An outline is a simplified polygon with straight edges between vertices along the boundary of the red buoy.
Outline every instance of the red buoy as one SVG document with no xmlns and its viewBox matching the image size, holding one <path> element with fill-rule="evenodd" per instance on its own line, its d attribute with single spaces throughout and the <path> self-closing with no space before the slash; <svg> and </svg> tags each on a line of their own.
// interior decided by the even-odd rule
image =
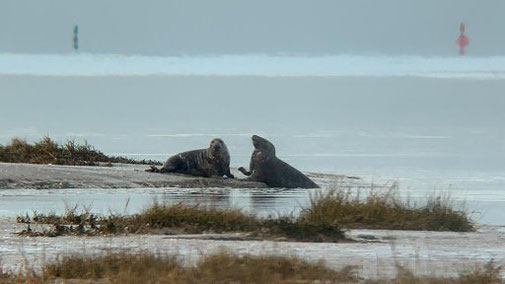
<svg viewBox="0 0 505 284">
<path fill-rule="evenodd" d="M 466 46 L 469 44 L 469 40 L 467 36 L 464 34 L 465 30 L 465 25 L 466 24 L 462 23 L 460 25 L 460 36 L 456 39 L 456 43 L 459 47 L 459 53 L 460 55 L 464 55 Z"/>
</svg>

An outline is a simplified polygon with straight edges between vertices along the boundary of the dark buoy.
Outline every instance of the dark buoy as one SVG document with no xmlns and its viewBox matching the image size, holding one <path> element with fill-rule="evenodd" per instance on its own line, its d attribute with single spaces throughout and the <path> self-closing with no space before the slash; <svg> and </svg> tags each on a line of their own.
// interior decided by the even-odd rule
<svg viewBox="0 0 505 284">
<path fill-rule="evenodd" d="M 78 34 L 78 26 L 76 25 L 74 26 L 73 35 L 73 46 L 74 50 L 76 50 L 77 51 L 79 47 Z"/>
</svg>

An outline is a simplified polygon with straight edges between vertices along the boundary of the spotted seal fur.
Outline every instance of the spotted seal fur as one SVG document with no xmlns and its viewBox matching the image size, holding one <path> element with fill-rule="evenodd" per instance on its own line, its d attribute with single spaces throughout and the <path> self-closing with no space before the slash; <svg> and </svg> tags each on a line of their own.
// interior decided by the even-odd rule
<svg viewBox="0 0 505 284">
<path fill-rule="evenodd" d="M 209 147 L 206 149 L 193 150 L 177 154 L 167 159 L 161 168 L 153 167 L 145 171 L 164 173 L 179 173 L 205 177 L 221 177 L 225 176 L 229 178 L 234 178 L 230 171 L 230 156 L 226 145 L 222 139 L 216 138 L 211 141 Z"/>
</svg>

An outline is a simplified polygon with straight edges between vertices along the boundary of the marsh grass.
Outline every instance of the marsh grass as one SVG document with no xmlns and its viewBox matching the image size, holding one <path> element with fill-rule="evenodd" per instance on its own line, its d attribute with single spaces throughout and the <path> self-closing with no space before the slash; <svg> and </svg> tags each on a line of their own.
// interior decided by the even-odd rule
<svg viewBox="0 0 505 284">
<path fill-rule="evenodd" d="M 1 266 L 0 268 L 0 283 L 8 283 L 8 281 L 13 279 L 14 278 L 12 274 L 8 272 L 4 271 L 4 270 Z M 1 265 L 1 262 L 0 264 Z"/>
<path fill-rule="evenodd" d="M 90 213 L 89 208 L 85 208 L 81 213 L 77 213 L 77 206 L 67 208 L 64 214 L 58 215 L 53 213 L 47 214 L 40 214 L 35 212 L 31 215 L 17 216 L 17 222 L 29 224 L 27 229 L 17 234 L 29 236 L 44 236 L 53 237 L 65 235 L 80 235 L 139 234 L 153 233 L 158 234 L 190 234 L 213 233 L 246 233 L 248 239 L 278 239 L 321 242 L 326 241 L 336 242 L 345 239 L 345 233 L 338 224 L 328 225 L 313 224 L 297 218 L 289 216 L 274 218 L 260 218 L 254 215 L 247 214 L 237 209 L 219 209 L 197 205 L 187 205 L 180 203 L 170 205 L 155 203 L 138 214 L 128 215 L 110 213 L 108 216 L 98 216 Z M 53 225 L 51 229 L 37 232 L 32 230 L 30 224 L 34 223 Z"/>
<path fill-rule="evenodd" d="M 150 227 L 159 229 L 168 227 L 183 228 L 185 232 L 193 233 L 212 232 L 217 233 L 235 231 L 250 231 L 255 229 L 261 221 L 253 215 L 248 215 L 237 209 L 220 210 L 213 207 L 203 207 L 199 205 L 188 206 L 181 203 L 170 205 L 154 203 L 153 205 L 142 212 L 139 216 L 140 223 L 145 224 L 149 224 Z"/>
<path fill-rule="evenodd" d="M 313 263 L 294 257 L 270 256 L 237 256 L 224 251 L 207 256 L 202 256 L 195 266 L 185 266 L 177 258 L 165 255 L 122 251 L 124 252 L 109 252 L 99 255 L 74 255 L 64 256 L 51 263 L 44 264 L 40 273 L 29 269 L 22 276 L 5 274 L 4 283 L 54 283 L 59 280 L 65 282 L 70 280 L 75 282 L 82 281 L 106 283 L 244 283 L 305 283 L 317 280 L 335 282 L 348 282 L 358 280 L 351 266 L 338 271 L 331 270 L 323 263 Z"/>
<path fill-rule="evenodd" d="M 39 141 L 31 144 L 25 140 L 18 138 L 13 138 L 6 146 L 0 145 L 0 162 L 17 163 L 48 164 L 67 165 L 94 166 L 103 163 L 109 165 L 113 163 L 142 164 L 160 164 L 158 161 L 146 160 L 139 161 L 123 157 L 114 157 L 108 156 L 87 143 L 79 144 L 73 140 L 69 140 L 61 145 L 55 142 L 50 138 L 46 136 Z"/>
<path fill-rule="evenodd" d="M 419 206 L 399 197 L 395 187 L 385 191 L 371 191 L 365 196 L 346 190 L 334 189 L 324 193 L 319 191 L 311 196 L 310 206 L 302 209 L 298 217 L 290 215 L 276 217 L 260 218 L 237 209 L 219 209 L 197 205 L 187 205 L 180 203 L 169 205 L 156 202 L 138 214 L 131 215 L 112 213 L 106 216 L 99 216 L 90 213 L 90 208 L 85 208 L 79 213 L 76 206 L 67 208 L 64 214 L 58 215 L 53 213 L 41 214 L 35 212 L 31 215 L 17 216 L 18 223 L 28 223 L 53 224 L 52 229 L 36 232 L 29 227 L 18 234 L 30 236 L 47 236 L 52 237 L 66 235 L 86 235 L 90 236 L 116 234 L 191 234 L 214 233 L 246 233 L 244 238 L 270 239 L 321 242 L 334 242 L 345 240 L 345 230 L 359 228 L 374 229 L 422 230 L 468 232 L 475 231 L 474 224 L 469 218 L 464 210 L 457 210 L 448 197 L 431 197 L 423 205 Z"/>
<path fill-rule="evenodd" d="M 413 204 L 409 200 L 401 199 L 398 193 L 398 188 L 394 186 L 385 191 L 370 190 L 365 196 L 356 191 L 333 189 L 325 193 L 317 192 L 311 196 L 310 206 L 302 210 L 299 218 L 309 223 L 320 225 L 329 225 L 338 224 L 347 229 L 389 229 L 469 232 L 475 230 L 473 223 L 464 209 L 458 210 L 448 196 L 439 196 L 429 197 L 426 203 L 422 205 Z"/>
<path fill-rule="evenodd" d="M 458 276 L 450 278 L 448 277 L 424 276 L 417 276 L 411 271 L 401 266 L 397 266 L 397 276 L 393 279 L 383 279 L 362 281 L 365 284 L 501 284 L 505 283 L 504 279 L 500 276 L 504 267 L 497 265 L 494 261 L 490 261 L 482 265 L 476 265 L 462 269 Z"/>
<path fill-rule="evenodd" d="M 167 255 L 124 250 L 120 251 L 108 251 L 94 255 L 64 255 L 51 262 L 44 263 L 39 271 L 29 266 L 22 272 L 15 273 L 6 272 L 0 273 L 0 283 L 162 283 L 327 283 L 408 284 L 474 284 L 505 283 L 500 276 L 503 268 L 492 262 L 465 269 L 456 277 L 416 276 L 411 272 L 401 267 L 397 267 L 397 276 L 391 279 L 375 279 L 365 280 L 360 277 L 358 268 L 354 266 L 347 266 L 339 270 L 331 269 L 322 261 L 316 263 L 307 261 L 295 256 L 282 256 L 264 255 L 260 256 L 244 255 L 240 256 L 223 251 L 205 256 L 201 256 L 195 265 L 185 265 L 180 259 Z"/>
</svg>

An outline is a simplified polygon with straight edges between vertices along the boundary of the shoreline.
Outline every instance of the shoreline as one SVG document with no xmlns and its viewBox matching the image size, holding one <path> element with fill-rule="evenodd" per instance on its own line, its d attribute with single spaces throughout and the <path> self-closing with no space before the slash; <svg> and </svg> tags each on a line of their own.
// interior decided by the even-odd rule
<svg viewBox="0 0 505 284">
<path fill-rule="evenodd" d="M 267 188 L 266 184 L 259 182 L 255 182 L 238 179 L 213 178 L 195 177 L 179 174 L 162 174 L 145 172 L 149 165 L 113 164 L 113 167 L 99 166 L 69 166 L 14 163 L 0 163 L 0 189 L 54 189 L 77 188 L 101 188 L 105 189 L 116 188 L 152 188 L 167 187 L 190 188 Z"/>
<path fill-rule="evenodd" d="M 0 72 L 0 77 L 10 78 L 19 78 L 24 77 L 40 79 L 113 79 L 128 79 L 132 78 L 141 79 L 232 79 L 246 79 L 285 80 L 293 79 L 338 80 L 353 80 L 357 81 L 364 80 L 388 80 L 403 79 L 424 80 L 428 81 L 432 80 L 441 81 L 467 81 L 471 82 L 500 81 L 505 81 L 505 72 L 497 71 L 490 71 L 488 72 L 471 72 L 449 73 L 440 72 L 429 74 L 418 73 L 406 74 L 396 74 L 380 75 L 366 74 L 362 75 L 342 74 L 283 74 L 277 75 L 253 74 L 205 74 L 193 73 L 169 74 L 157 73 L 135 74 L 39 74 L 15 73 L 4 73 Z"/>
</svg>

